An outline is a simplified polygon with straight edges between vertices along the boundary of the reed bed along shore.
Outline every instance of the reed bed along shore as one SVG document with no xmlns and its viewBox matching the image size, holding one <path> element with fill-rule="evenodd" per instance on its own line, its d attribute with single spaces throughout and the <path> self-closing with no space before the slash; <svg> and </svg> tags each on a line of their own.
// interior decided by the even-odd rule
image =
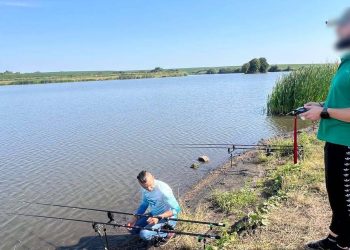
<svg viewBox="0 0 350 250">
<path fill-rule="evenodd" d="M 333 77 L 336 72 L 338 65 L 336 64 L 326 64 L 322 65 L 312 65 L 301 68 L 288 74 L 283 75 L 276 83 L 276 84 L 268 98 L 267 109 L 267 113 L 270 115 L 285 115 L 293 109 L 302 105 L 309 101 L 322 102 L 326 99 L 330 84 Z"/>
</svg>

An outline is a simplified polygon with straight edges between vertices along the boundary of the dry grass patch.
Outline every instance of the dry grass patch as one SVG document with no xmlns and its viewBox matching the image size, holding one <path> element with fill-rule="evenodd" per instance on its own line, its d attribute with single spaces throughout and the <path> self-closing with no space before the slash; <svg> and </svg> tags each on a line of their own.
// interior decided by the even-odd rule
<svg viewBox="0 0 350 250">
<path fill-rule="evenodd" d="M 182 236 L 174 239 L 172 246 L 166 249 L 177 249 L 181 250 L 192 249 L 200 249 L 203 245 L 199 242 L 197 238 L 190 236 Z M 180 216 L 181 219 L 185 219 L 203 221 L 209 221 L 208 215 L 206 210 L 207 209 L 200 205 L 196 208 L 195 212 L 190 212 L 184 205 Z M 188 232 L 206 233 L 209 229 L 208 225 L 204 225 L 192 223 L 182 223 L 180 222 L 176 228 L 176 230 Z"/>
<path fill-rule="evenodd" d="M 259 230 L 254 233 L 243 235 L 235 240 L 230 246 L 225 247 L 225 249 L 250 250 L 257 249 L 261 250 L 282 249 L 302 249 L 304 244 L 308 241 L 324 237 L 327 233 L 330 217 L 330 212 L 327 203 L 327 197 L 323 194 L 315 193 L 306 195 L 303 193 L 296 192 L 289 195 L 287 200 L 278 207 L 270 211 L 267 215 L 269 222 L 268 226 Z"/>
</svg>

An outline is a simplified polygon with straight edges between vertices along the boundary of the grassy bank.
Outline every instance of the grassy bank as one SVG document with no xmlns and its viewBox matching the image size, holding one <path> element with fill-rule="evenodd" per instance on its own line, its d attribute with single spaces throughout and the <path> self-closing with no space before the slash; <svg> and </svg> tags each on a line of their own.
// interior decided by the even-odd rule
<svg viewBox="0 0 350 250">
<path fill-rule="evenodd" d="M 75 72 L 52 72 L 42 73 L 38 72 L 34 73 L 11 73 L 9 72 L 0 74 L 0 85 L 10 85 L 33 84 L 57 83 L 62 82 L 72 82 L 93 81 L 112 80 L 135 79 L 150 78 L 171 77 L 186 76 L 187 74 L 186 72 L 178 70 L 171 70 L 156 69 L 148 71 L 97 71 Z"/>
<path fill-rule="evenodd" d="M 254 181 L 249 181 L 241 190 L 230 190 L 223 192 L 219 189 L 213 191 L 210 207 L 199 207 L 194 211 L 184 211 L 182 217 L 189 218 L 195 215 L 195 219 L 208 220 L 220 218 L 226 218 L 230 226 L 221 231 L 222 240 L 210 243 L 207 249 L 240 249 L 244 250 L 255 249 L 301 249 L 304 243 L 311 239 L 320 237 L 327 232 L 327 224 L 329 220 L 329 214 L 323 176 L 322 150 L 323 144 L 317 140 L 314 134 L 301 133 L 300 142 L 305 146 L 305 159 L 298 165 L 293 165 L 291 156 L 276 152 L 273 156 L 267 157 L 263 154 L 257 153 L 256 165 L 262 165 L 265 169 L 265 175 Z M 189 237 L 174 240 L 173 248 L 182 249 L 195 249 L 199 246 L 195 239 Z M 181 225 L 181 230 L 200 230 L 205 232 L 207 228 L 195 225 Z M 272 143 L 282 144 L 291 143 L 291 139 L 275 139 Z"/>
<path fill-rule="evenodd" d="M 285 114 L 309 101 L 323 102 L 326 98 L 329 88 L 331 80 L 337 69 L 337 64 L 327 64 L 325 65 L 313 65 L 301 68 L 281 77 L 277 82 L 271 94 L 268 98 L 267 109 L 268 114 L 273 115 L 281 115 Z"/>
<path fill-rule="evenodd" d="M 168 69 L 163 69 L 158 67 L 152 70 L 124 71 L 86 71 L 64 72 L 52 72 L 18 73 L 8 72 L 0 73 L 0 85 L 42 84 L 49 83 L 72 82 L 95 81 L 112 80 L 135 79 L 150 78 L 173 77 L 214 73 L 212 74 L 239 73 L 242 66 L 222 66 L 220 67 L 200 67 L 190 68 Z M 295 70 L 305 66 L 304 64 L 283 64 L 277 65 L 280 71 L 284 71 L 288 69 Z"/>
</svg>

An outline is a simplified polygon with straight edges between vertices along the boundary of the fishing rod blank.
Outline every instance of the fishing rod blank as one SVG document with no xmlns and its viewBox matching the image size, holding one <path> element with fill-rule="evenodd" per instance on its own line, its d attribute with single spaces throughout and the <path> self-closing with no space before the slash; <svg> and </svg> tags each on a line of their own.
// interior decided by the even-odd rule
<svg viewBox="0 0 350 250">
<path fill-rule="evenodd" d="M 185 146 L 187 147 L 181 147 L 184 148 L 192 149 L 190 148 L 197 149 L 218 149 L 243 150 L 251 149 L 260 150 L 279 150 L 281 151 L 289 149 L 293 149 L 292 145 L 291 147 L 260 147 L 256 146 L 252 147 L 233 147 L 215 146 Z"/>
<path fill-rule="evenodd" d="M 247 147 L 282 147 L 280 148 L 289 147 L 293 147 L 293 145 L 278 145 L 270 144 L 272 145 L 266 144 L 241 144 L 223 143 L 197 143 L 199 144 L 194 143 L 190 143 L 188 144 L 173 144 L 173 146 L 224 146 Z"/>
<path fill-rule="evenodd" d="M 146 217 L 150 218 L 150 217 L 159 219 L 175 221 L 182 222 L 200 224 L 204 224 L 214 226 L 226 227 L 224 223 L 211 222 L 203 221 L 190 220 L 174 218 L 163 218 L 159 216 L 155 216 L 144 214 L 138 214 L 125 212 L 109 210 L 98 209 L 92 208 L 88 208 L 76 206 L 72 206 L 56 204 L 45 203 L 35 202 L 21 201 L 28 204 L 32 204 L 39 205 L 56 207 L 67 208 L 83 210 L 93 211 L 100 212 L 104 212 L 116 214 L 127 215 L 139 217 Z"/>
<path fill-rule="evenodd" d="M 122 224 L 107 222 L 99 222 L 88 220 L 78 219 L 59 217 L 50 216 L 36 215 L 31 214 L 13 213 L 7 213 L 5 214 L 12 215 L 30 217 L 38 218 L 51 219 L 64 221 L 68 221 L 86 223 L 90 223 L 94 225 L 98 224 L 100 225 L 104 225 L 114 227 L 119 227 L 132 229 L 145 230 L 151 231 L 159 233 L 174 233 L 180 235 L 185 235 L 198 237 L 214 239 L 221 239 L 221 236 L 217 235 L 204 234 L 188 232 L 174 230 L 162 229 L 157 229 L 144 227 L 136 226 L 129 226 Z"/>
</svg>

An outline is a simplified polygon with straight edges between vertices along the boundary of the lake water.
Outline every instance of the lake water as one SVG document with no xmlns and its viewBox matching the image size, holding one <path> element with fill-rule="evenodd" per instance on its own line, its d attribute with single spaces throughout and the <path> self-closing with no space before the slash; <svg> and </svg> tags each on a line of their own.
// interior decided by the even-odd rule
<svg viewBox="0 0 350 250">
<path fill-rule="evenodd" d="M 84 237 L 95 235 L 90 225 L 69 223 L 10 216 L 3 213 L 12 211 L 106 221 L 105 214 L 27 205 L 19 201 L 25 200 L 129 211 L 133 211 L 137 206 L 139 187 L 135 178 L 138 172 L 143 169 L 151 171 L 158 178 L 170 184 L 178 197 L 209 171 L 224 161 L 228 156 L 225 149 L 182 149 L 171 145 L 178 143 L 255 143 L 260 139 L 291 130 L 292 119 L 272 119 L 264 114 L 266 99 L 281 72 L 257 75 L 246 75 L 238 74 L 191 76 L 180 78 L 172 78 L 34 85 L 0 87 L 0 196 L 1 200 L 0 221 L 0 239 L 1 249 L 54 249 L 75 244 Z M 212 161 L 195 171 L 188 167 L 202 154 L 208 155 Z"/>
</svg>

